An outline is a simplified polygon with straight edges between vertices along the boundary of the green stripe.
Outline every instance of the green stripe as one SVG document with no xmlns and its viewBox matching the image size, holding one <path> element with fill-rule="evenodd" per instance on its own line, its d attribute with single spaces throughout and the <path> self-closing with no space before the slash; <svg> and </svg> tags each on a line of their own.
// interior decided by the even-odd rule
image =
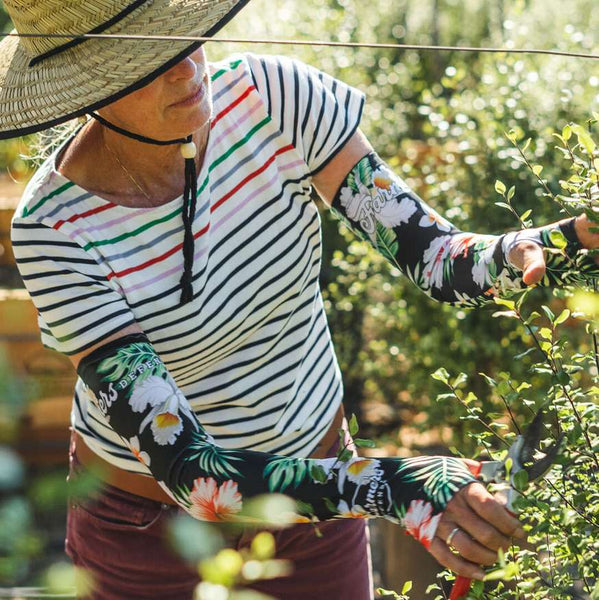
<svg viewBox="0 0 599 600">
<path fill-rule="evenodd" d="M 181 206 L 171 213 L 159 219 L 156 219 L 146 224 L 131 232 L 126 233 L 116 237 L 88 243 L 82 248 L 86 251 L 94 247 L 115 243 L 123 240 L 129 237 L 134 236 L 158 224 L 166 222 L 181 213 Z"/>
<path fill-rule="evenodd" d="M 198 191 L 198 196 L 204 189 L 208 182 L 208 176 L 216 166 L 217 166 L 225 160 L 237 149 L 243 145 L 260 129 L 269 122 L 270 122 L 272 117 L 268 116 L 251 129 L 246 136 L 233 145 L 229 150 L 214 161 L 209 167 L 207 176 L 201 185 Z"/>
<path fill-rule="evenodd" d="M 211 76 L 211 81 L 214 81 L 227 72 L 236 69 L 242 61 L 242 59 L 237 60 L 233 61 L 229 64 L 228 68 L 223 68 L 216 72 Z"/>
<path fill-rule="evenodd" d="M 25 208 L 22 216 L 25 217 L 31 215 L 47 201 L 53 197 L 60 194 L 76 184 L 68 180 L 65 184 L 54 190 L 49 194 L 41 199 L 36 205 L 29 209 Z"/>
</svg>

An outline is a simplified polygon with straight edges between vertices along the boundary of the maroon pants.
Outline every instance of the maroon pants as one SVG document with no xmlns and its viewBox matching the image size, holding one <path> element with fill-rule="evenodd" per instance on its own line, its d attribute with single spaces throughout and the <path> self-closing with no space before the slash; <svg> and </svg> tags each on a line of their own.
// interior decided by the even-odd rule
<svg viewBox="0 0 599 600">
<path fill-rule="evenodd" d="M 195 588 L 200 581 L 196 568 L 183 560 L 168 544 L 166 535 L 169 519 L 184 511 L 178 507 L 157 502 L 105 484 L 92 500 L 69 500 L 65 549 L 75 565 L 86 569 L 95 581 L 93 594 L 79 597 L 88 600 L 192 600 Z M 362 519 L 344 519 L 320 523 L 318 527 L 323 535 L 318 538 L 311 524 L 299 524 L 273 533 L 276 541 L 276 558 L 292 561 L 294 570 L 290 576 L 259 582 L 251 588 L 282 600 L 368 600 L 373 597 L 367 527 Z M 72 453 L 70 457 L 69 482 L 73 481 L 86 469 Z M 229 545 L 234 548 L 248 547 L 255 532 L 236 537 Z"/>
</svg>

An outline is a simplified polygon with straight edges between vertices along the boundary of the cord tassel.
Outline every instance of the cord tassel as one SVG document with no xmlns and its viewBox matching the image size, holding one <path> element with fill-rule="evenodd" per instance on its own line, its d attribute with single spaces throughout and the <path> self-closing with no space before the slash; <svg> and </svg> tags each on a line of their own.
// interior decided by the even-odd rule
<svg viewBox="0 0 599 600">
<path fill-rule="evenodd" d="M 180 281 L 181 289 L 181 305 L 191 302 L 193 298 L 193 266 L 195 242 L 192 227 L 195 216 L 197 196 L 197 182 L 195 160 L 195 145 L 192 141 L 191 135 L 186 139 L 186 143 L 181 147 L 181 151 L 185 158 L 185 183 L 182 213 L 184 228 L 183 255 L 184 259 L 184 271 Z"/>
<path fill-rule="evenodd" d="M 192 229 L 196 211 L 197 195 L 197 178 L 195 161 L 197 153 L 197 149 L 191 134 L 185 138 L 180 138 L 168 140 L 157 140 L 138 134 L 130 132 L 111 123 L 96 113 L 90 111 L 89 115 L 108 128 L 116 132 L 141 142 L 162 146 L 180 144 L 180 151 L 185 160 L 185 183 L 183 197 L 182 215 L 184 228 L 183 252 L 184 264 L 184 270 L 180 282 L 181 290 L 180 305 L 193 301 L 193 266 L 195 242 Z"/>
</svg>

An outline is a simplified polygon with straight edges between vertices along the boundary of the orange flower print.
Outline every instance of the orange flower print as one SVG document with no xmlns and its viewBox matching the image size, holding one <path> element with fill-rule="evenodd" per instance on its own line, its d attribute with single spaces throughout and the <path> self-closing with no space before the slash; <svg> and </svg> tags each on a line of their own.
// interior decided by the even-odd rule
<svg viewBox="0 0 599 600">
<path fill-rule="evenodd" d="M 161 445 L 174 444 L 178 435 L 183 428 L 182 420 L 178 415 L 167 411 L 155 414 L 151 426 L 155 442 Z"/>
<path fill-rule="evenodd" d="M 190 514 L 196 518 L 201 520 L 212 521 L 225 521 L 231 519 L 232 516 L 240 511 L 242 507 L 242 498 L 240 493 L 238 492 L 237 483 L 231 480 L 225 481 L 219 488 L 216 480 L 209 478 L 197 478 L 194 482 L 193 488 L 189 496 L 190 505 L 189 510 Z"/>
<path fill-rule="evenodd" d="M 390 177 L 386 175 L 379 170 L 377 170 L 374 174 L 373 178 L 373 182 L 375 186 L 381 189 L 387 190 L 391 189 L 392 183 L 393 183 Z"/>
<path fill-rule="evenodd" d="M 428 502 L 421 500 L 412 500 L 405 516 L 402 520 L 402 524 L 405 528 L 407 533 L 411 535 L 428 549 L 434 537 L 439 522 L 441 518 L 441 513 L 432 517 L 432 505 Z"/>
<path fill-rule="evenodd" d="M 140 446 L 140 441 L 137 436 L 133 436 L 133 437 L 129 439 L 129 447 L 131 451 L 138 460 L 143 464 L 148 467 L 149 467 L 151 461 L 149 455 L 145 451 L 141 451 Z"/>
</svg>

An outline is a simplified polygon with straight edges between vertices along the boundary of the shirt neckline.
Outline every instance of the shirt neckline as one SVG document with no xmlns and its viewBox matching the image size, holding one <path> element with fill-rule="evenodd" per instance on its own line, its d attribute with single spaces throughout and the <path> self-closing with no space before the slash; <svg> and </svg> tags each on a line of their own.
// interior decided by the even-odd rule
<svg viewBox="0 0 599 600">
<path fill-rule="evenodd" d="M 182 204 L 183 194 L 178 195 L 177 197 L 165 203 L 156 206 L 146 207 L 136 207 L 126 206 L 116 203 L 86 189 L 71 180 L 60 172 L 57 167 L 57 161 L 58 157 L 74 139 L 84 125 L 80 126 L 65 140 L 60 145 L 49 157 L 51 176 L 58 178 L 64 182 L 70 182 L 73 189 L 87 195 L 92 198 L 103 204 L 112 206 L 126 211 L 137 212 L 160 211 L 173 208 L 178 204 Z M 201 167 L 196 178 L 196 182 L 199 188 L 202 182 L 208 174 L 211 145 L 214 135 L 212 135 L 212 127 L 210 126 L 206 143 L 206 147 Z M 202 194 L 198 193 L 198 197 Z"/>
</svg>

